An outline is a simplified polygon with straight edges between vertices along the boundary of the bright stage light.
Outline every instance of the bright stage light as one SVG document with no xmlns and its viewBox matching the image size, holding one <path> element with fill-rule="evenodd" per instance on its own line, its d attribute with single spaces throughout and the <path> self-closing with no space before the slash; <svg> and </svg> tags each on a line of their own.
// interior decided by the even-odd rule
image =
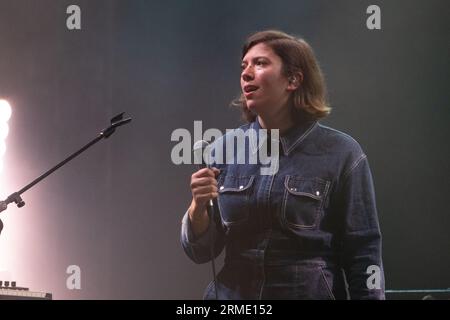
<svg viewBox="0 0 450 320">
<path fill-rule="evenodd" d="M 7 122 L 10 118 L 12 113 L 10 105 L 7 100 L 1 99 L 0 100 L 0 173 L 2 172 L 3 166 L 3 162 L 2 158 L 6 151 L 6 143 L 5 141 L 9 131 L 9 128 Z"/>
<path fill-rule="evenodd" d="M 10 118 L 12 112 L 11 109 L 9 102 L 3 99 L 0 99 L 0 123 L 6 123 Z"/>
<path fill-rule="evenodd" d="M 0 122 L 0 141 L 4 141 L 8 135 L 9 131 L 9 127 L 8 124 Z"/>
</svg>

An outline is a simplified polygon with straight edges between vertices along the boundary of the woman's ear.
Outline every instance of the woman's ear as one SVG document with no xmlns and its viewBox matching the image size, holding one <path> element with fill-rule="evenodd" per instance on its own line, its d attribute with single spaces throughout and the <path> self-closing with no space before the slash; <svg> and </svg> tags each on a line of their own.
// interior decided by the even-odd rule
<svg viewBox="0 0 450 320">
<path fill-rule="evenodd" d="M 288 77 L 288 85 L 287 90 L 290 91 L 296 91 L 303 81 L 303 75 L 300 71 L 299 73 L 297 73 Z"/>
</svg>

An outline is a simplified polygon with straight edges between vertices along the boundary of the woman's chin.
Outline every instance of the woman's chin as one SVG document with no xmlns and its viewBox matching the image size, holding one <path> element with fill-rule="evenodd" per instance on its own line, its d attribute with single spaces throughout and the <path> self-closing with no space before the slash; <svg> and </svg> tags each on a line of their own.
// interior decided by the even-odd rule
<svg viewBox="0 0 450 320">
<path fill-rule="evenodd" d="M 252 112 L 257 113 L 258 113 L 258 105 L 253 102 L 249 101 L 247 101 L 246 106 L 247 104 L 247 109 Z"/>
</svg>

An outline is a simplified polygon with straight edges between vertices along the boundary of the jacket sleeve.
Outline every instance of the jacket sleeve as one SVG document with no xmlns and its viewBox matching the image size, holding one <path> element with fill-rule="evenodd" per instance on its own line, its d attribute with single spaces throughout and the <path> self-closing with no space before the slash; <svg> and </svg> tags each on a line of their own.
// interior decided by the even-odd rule
<svg viewBox="0 0 450 320">
<path fill-rule="evenodd" d="M 362 154 L 353 163 L 344 175 L 340 190 L 340 207 L 344 223 L 342 237 L 343 266 L 347 281 L 351 299 L 385 299 L 384 288 L 384 271 L 383 271 L 381 246 L 382 242 L 377 212 L 374 187 L 371 173 L 366 155 Z"/>
<path fill-rule="evenodd" d="M 190 222 L 190 220 L 187 211 L 182 219 L 181 236 L 181 243 L 185 252 L 191 260 L 198 264 L 209 262 L 213 257 L 215 258 L 220 254 L 224 247 L 225 239 L 225 235 L 218 212 L 218 208 L 217 201 L 214 201 L 214 217 L 211 219 L 207 229 L 203 234 L 198 237 L 194 236 Z"/>
</svg>

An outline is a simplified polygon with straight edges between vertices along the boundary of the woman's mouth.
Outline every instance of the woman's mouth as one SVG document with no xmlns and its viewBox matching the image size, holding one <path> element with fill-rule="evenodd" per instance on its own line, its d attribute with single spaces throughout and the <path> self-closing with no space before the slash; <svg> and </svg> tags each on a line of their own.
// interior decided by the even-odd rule
<svg viewBox="0 0 450 320">
<path fill-rule="evenodd" d="M 259 87 L 254 85 L 245 85 L 243 89 L 245 97 L 248 97 L 252 95 L 255 91 L 259 89 Z"/>
</svg>

